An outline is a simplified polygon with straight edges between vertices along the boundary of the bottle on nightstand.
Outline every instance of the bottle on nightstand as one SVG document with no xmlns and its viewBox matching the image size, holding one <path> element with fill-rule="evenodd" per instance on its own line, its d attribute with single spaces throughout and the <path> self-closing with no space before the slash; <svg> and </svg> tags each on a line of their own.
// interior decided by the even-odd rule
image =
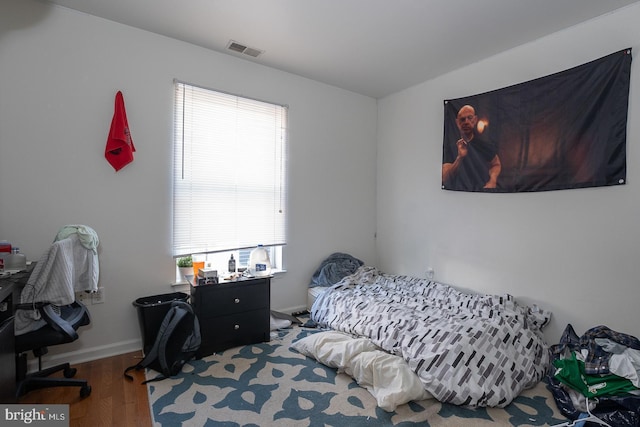
<svg viewBox="0 0 640 427">
<path fill-rule="evenodd" d="M 261 244 L 251 251 L 250 255 L 249 266 L 250 274 L 257 277 L 266 276 L 270 275 L 271 271 L 271 266 L 268 253 L 266 249 Z"/>
<path fill-rule="evenodd" d="M 231 254 L 231 256 L 228 262 L 228 269 L 229 273 L 235 273 L 236 269 L 236 262 L 233 256 L 233 254 Z"/>
</svg>

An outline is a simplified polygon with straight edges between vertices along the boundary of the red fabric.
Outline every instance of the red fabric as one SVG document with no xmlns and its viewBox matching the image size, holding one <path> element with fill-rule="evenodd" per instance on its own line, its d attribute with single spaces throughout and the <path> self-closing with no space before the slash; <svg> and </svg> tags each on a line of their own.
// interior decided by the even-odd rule
<svg viewBox="0 0 640 427">
<path fill-rule="evenodd" d="M 118 171 L 128 164 L 133 161 L 133 152 L 136 151 L 132 140 L 126 115 L 122 92 L 118 91 L 115 98 L 115 107 L 110 130 L 105 149 L 105 157 L 110 164 Z"/>
</svg>

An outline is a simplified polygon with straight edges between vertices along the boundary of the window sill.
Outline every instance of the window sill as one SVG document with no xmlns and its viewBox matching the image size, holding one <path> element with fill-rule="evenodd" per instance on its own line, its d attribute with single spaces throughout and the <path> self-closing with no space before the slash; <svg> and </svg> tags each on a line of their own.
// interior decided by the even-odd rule
<svg viewBox="0 0 640 427">
<path fill-rule="evenodd" d="M 180 288 L 187 287 L 191 286 L 189 281 L 177 281 L 175 282 L 171 282 L 170 285 L 173 288 Z M 287 272 L 287 270 L 275 269 L 277 270 L 275 270 L 271 272 L 271 276 L 276 277 L 280 276 Z"/>
<path fill-rule="evenodd" d="M 185 291 L 189 294 L 189 289 L 190 283 L 188 282 L 173 282 L 169 284 L 173 290 L 177 292 L 178 291 Z"/>
</svg>

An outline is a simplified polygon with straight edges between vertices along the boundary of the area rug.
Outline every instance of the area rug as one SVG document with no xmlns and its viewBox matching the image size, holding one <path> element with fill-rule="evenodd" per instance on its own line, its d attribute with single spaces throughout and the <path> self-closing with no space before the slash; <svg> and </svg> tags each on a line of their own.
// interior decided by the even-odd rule
<svg viewBox="0 0 640 427">
<path fill-rule="evenodd" d="M 235 348 L 198 360 L 189 362 L 178 376 L 148 384 L 149 398 L 154 425 L 167 427 L 178 426 L 343 426 L 347 427 L 368 426 L 421 426 L 446 427 L 469 426 L 549 426 L 568 422 L 558 410 L 551 394 L 542 382 L 533 388 L 524 392 L 505 408 L 472 408 L 443 404 L 433 399 L 413 402 L 399 406 L 394 412 L 387 412 L 378 407 L 373 396 L 348 376 L 302 355 L 290 348 L 291 343 L 317 331 L 297 326 L 280 332 L 269 342 Z M 158 374 L 154 371 L 147 371 L 147 378 L 153 378 Z"/>
</svg>

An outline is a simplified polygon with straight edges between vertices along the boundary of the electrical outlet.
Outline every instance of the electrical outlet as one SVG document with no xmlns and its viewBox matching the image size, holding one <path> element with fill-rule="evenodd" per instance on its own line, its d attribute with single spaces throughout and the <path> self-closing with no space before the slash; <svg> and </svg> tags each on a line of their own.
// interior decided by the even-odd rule
<svg viewBox="0 0 640 427">
<path fill-rule="evenodd" d="M 83 291 L 78 291 L 80 292 L 76 292 L 75 295 L 76 301 L 78 301 L 86 304 L 88 299 L 89 299 L 89 295 L 87 292 Z"/>
<path fill-rule="evenodd" d="M 91 294 L 91 303 L 94 304 L 101 304 L 105 302 L 105 298 L 104 289 L 103 287 L 99 287 L 97 291 L 97 292 Z"/>
<path fill-rule="evenodd" d="M 429 280 L 432 280 L 434 277 L 434 269 L 432 267 L 428 267 L 426 271 L 426 275 Z"/>
</svg>

